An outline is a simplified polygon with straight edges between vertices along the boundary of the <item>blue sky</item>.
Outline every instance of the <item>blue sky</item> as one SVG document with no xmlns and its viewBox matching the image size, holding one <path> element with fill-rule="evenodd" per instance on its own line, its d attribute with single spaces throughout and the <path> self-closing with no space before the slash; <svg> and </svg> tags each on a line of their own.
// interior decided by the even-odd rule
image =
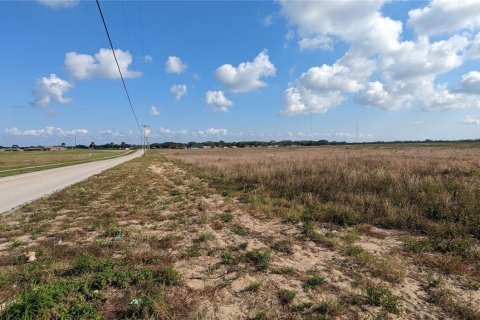
<svg viewBox="0 0 480 320">
<path fill-rule="evenodd" d="M 101 3 L 140 123 L 151 125 L 151 141 L 167 141 L 319 139 L 355 141 L 355 123 L 359 123 L 359 141 L 419 139 L 449 139 L 480 138 L 480 1 L 436 1 L 389 2 L 375 1 L 300 1 L 176 2 L 105 1 Z M 0 145 L 20 144 L 24 145 L 72 143 L 76 137 L 78 143 L 139 142 L 139 132 L 122 88 L 95 2 L 42 0 L 38 1 L 0 2 L 0 71 Z"/>
</svg>

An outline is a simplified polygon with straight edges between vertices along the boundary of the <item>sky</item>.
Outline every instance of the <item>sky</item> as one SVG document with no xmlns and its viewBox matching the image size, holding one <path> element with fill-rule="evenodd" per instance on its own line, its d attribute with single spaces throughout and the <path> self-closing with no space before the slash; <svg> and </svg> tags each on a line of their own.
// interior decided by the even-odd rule
<svg viewBox="0 0 480 320">
<path fill-rule="evenodd" d="M 357 141 L 361 142 L 378 141 L 440 139 L 480 139 L 480 0 L 388 1 L 281 1 L 100 1 L 120 65 L 139 123 L 149 125 L 150 142 L 178 141 L 302 140 Z M 0 145 L 22 145 L 81 144 L 115 142 L 140 143 L 141 132 L 129 106 L 95 1 L 40 1 L 0 1 Z"/>
</svg>

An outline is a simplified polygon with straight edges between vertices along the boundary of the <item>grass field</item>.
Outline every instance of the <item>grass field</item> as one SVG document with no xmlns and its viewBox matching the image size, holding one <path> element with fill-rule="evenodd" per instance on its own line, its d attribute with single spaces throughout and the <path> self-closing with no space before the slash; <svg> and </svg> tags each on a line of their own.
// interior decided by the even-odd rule
<svg viewBox="0 0 480 320">
<path fill-rule="evenodd" d="M 118 156 L 127 153 L 123 150 L 90 150 L 76 149 L 74 150 L 50 151 L 6 152 L 0 152 L 0 177 L 30 172 L 47 169 L 69 165 L 83 163 L 97 160 L 103 158 Z"/>
<path fill-rule="evenodd" d="M 0 319 L 397 319 L 480 319 L 480 277 L 478 219 L 480 149 L 473 145 L 434 147 L 342 147 L 289 149 L 152 151 L 147 156 L 130 161 L 22 208 L 13 215 L 0 218 Z"/>
</svg>

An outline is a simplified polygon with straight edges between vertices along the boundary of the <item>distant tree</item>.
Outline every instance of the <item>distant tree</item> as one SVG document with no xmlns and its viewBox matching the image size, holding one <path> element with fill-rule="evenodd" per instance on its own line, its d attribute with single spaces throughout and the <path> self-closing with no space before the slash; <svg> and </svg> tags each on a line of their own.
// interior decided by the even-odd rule
<svg viewBox="0 0 480 320">
<path fill-rule="evenodd" d="M 90 149 L 95 149 L 96 145 L 95 142 L 91 142 L 89 146 Z"/>
<path fill-rule="evenodd" d="M 65 147 L 66 145 L 65 141 L 64 143 L 63 141 L 61 144 L 62 147 Z"/>
</svg>

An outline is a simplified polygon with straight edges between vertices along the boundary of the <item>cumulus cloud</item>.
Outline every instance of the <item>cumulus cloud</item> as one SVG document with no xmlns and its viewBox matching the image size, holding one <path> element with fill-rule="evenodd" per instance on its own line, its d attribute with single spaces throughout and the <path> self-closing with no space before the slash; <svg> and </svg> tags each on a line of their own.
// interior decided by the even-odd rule
<svg viewBox="0 0 480 320">
<path fill-rule="evenodd" d="M 186 85 L 184 84 L 175 84 L 177 85 L 172 85 L 170 88 L 171 93 L 175 94 L 175 96 L 176 100 L 180 100 L 182 97 L 183 96 L 187 94 L 188 90 Z"/>
<path fill-rule="evenodd" d="M 74 129 L 70 130 L 51 126 L 46 127 L 41 129 L 29 129 L 21 130 L 16 127 L 10 128 L 6 128 L 4 132 L 8 135 L 18 137 L 49 137 L 56 136 L 60 137 L 71 136 L 84 136 L 89 134 L 89 131 L 86 129 Z"/>
<path fill-rule="evenodd" d="M 369 1 L 330 1 L 326 2 L 322 1 L 300 2 L 283 0 L 281 3 L 282 7 L 281 12 L 288 20 L 291 25 L 297 26 L 299 35 L 302 39 L 298 42 L 300 46 L 307 44 L 312 43 L 311 39 L 317 39 L 316 43 L 329 43 L 329 37 L 337 37 L 347 42 L 355 44 L 358 48 L 358 50 L 373 51 L 385 50 L 393 48 L 397 45 L 397 39 L 401 31 L 402 26 L 401 22 L 393 20 L 387 17 L 383 17 L 379 11 L 384 1 L 379 0 Z"/>
<path fill-rule="evenodd" d="M 223 91 L 214 91 L 208 90 L 205 95 L 205 99 L 206 103 L 213 106 L 214 107 L 213 111 L 222 112 L 227 112 L 229 107 L 233 105 L 232 101 L 226 98 Z"/>
<path fill-rule="evenodd" d="M 38 107 L 47 107 L 53 102 L 61 104 L 66 104 L 71 102 L 71 99 L 64 97 L 64 94 L 74 85 L 67 81 L 60 78 L 55 74 L 50 74 L 50 77 L 43 77 L 37 80 L 35 86 L 33 90 L 34 100 L 31 104 Z"/>
<path fill-rule="evenodd" d="M 209 136 L 225 136 L 229 134 L 227 129 L 220 128 L 216 128 L 200 129 L 191 131 L 184 129 L 177 130 L 161 127 L 159 129 L 152 132 L 151 136 L 154 137 L 180 138 L 184 139 L 197 138 L 205 138 Z"/>
<path fill-rule="evenodd" d="M 402 107 L 402 99 L 399 99 L 399 97 L 394 97 L 391 93 L 384 89 L 384 87 L 382 83 L 378 81 L 369 82 L 365 90 L 361 92 L 361 93 L 358 99 L 361 103 L 372 106 L 387 110 L 398 109 Z"/>
<path fill-rule="evenodd" d="M 160 114 L 160 113 L 156 107 L 157 106 L 153 105 L 150 108 L 150 114 L 154 116 L 159 116 Z"/>
<path fill-rule="evenodd" d="M 428 110 L 458 109 L 479 106 L 479 102 L 471 97 L 477 87 L 477 74 L 473 73 L 463 76 L 458 90 L 451 90 L 448 84 L 438 83 L 438 77 L 460 67 L 468 59 L 480 58 L 480 35 L 473 37 L 468 34 L 456 34 L 432 42 L 428 35 L 463 29 L 472 29 L 477 28 L 476 16 L 480 10 L 474 10 L 467 16 L 463 16 L 467 7 L 472 11 L 473 1 L 434 1 L 422 9 L 410 11 L 409 23 L 419 33 L 415 40 L 401 41 L 401 37 L 403 27 L 401 22 L 384 16 L 380 9 L 384 2 L 380 0 L 366 1 L 299 2 L 289 1 L 281 1 L 282 13 L 301 38 L 298 43 L 301 49 L 317 49 L 313 39 L 318 39 L 318 48 L 322 48 L 322 44 L 337 38 L 350 45 L 348 51 L 332 65 L 311 68 L 286 89 L 284 96 L 284 114 L 290 115 L 299 113 L 322 112 L 342 103 L 352 93 L 357 102 L 386 110 L 391 110 L 415 106 Z M 347 78 L 359 84 L 355 89 L 336 86 L 334 81 L 325 86 L 313 88 L 307 84 L 308 74 L 317 73 L 321 67 L 324 75 L 328 69 L 332 74 L 331 79 L 342 79 L 341 75 L 333 71 L 345 67 L 349 70 Z M 447 26 L 439 31 L 421 29 L 421 20 L 434 13 L 439 26 Z M 438 13 L 441 6 L 448 16 L 442 19 Z"/>
<path fill-rule="evenodd" d="M 37 2 L 43 5 L 53 8 L 64 8 L 73 7 L 77 5 L 80 1 L 81 0 L 37 0 Z"/>
<path fill-rule="evenodd" d="M 321 35 L 313 37 L 306 37 L 299 40 L 298 43 L 300 50 L 314 50 L 318 49 L 329 50 L 333 48 L 333 43 L 331 38 Z"/>
<path fill-rule="evenodd" d="M 444 0 L 432 0 L 426 7 L 411 10 L 408 14 L 409 18 L 407 24 L 413 27 L 418 34 L 432 35 L 436 35 L 444 33 L 450 33 L 459 30 L 466 29 L 473 30 L 480 27 L 480 2 L 476 0 L 462 0 L 458 1 Z"/>
<path fill-rule="evenodd" d="M 165 71 L 168 73 L 182 74 L 187 68 L 187 64 L 184 63 L 179 57 L 173 56 L 169 56 L 166 62 L 165 63 Z"/>
<path fill-rule="evenodd" d="M 467 114 L 460 122 L 460 123 L 468 125 L 480 125 L 480 117 L 468 116 Z"/>
<path fill-rule="evenodd" d="M 345 99 L 344 93 L 358 92 L 362 87 L 361 83 L 352 76 L 353 73 L 351 68 L 340 64 L 328 65 L 325 64 L 320 67 L 313 67 L 301 75 L 299 79 L 290 87 L 284 93 L 284 109 L 281 114 L 288 115 L 292 115 L 306 113 L 324 113 L 330 109 L 342 103 Z"/>
<path fill-rule="evenodd" d="M 225 136 L 228 135 L 228 131 L 227 129 L 215 128 L 208 128 L 210 129 L 202 130 L 198 130 L 193 132 L 193 135 L 206 136 L 216 136 L 221 135 Z"/>
<path fill-rule="evenodd" d="M 480 94 L 480 72 L 476 71 L 472 71 L 462 76 L 460 83 L 460 91 L 461 91 L 472 94 Z"/>
<path fill-rule="evenodd" d="M 78 80 L 84 80 L 94 78 L 96 77 L 110 79 L 116 79 L 120 78 L 117 65 L 110 49 L 101 48 L 99 52 L 93 55 L 85 54 L 81 54 L 74 52 L 68 52 L 66 55 L 64 64 L 66 69 L 70 74 L 73 77 Z M 133 60 L 131 55 L 128 51 L 124 51 L 120 49 L 115 49 L 115 54 L 117 58 L 122 74 L 124 78 L 133 78 L 141 76 L 141 72 L 129 70 L 129 68 Z"/>
<path fill-rule="evenodd" d="M 217 78 L 225 87 L 234 92 L 245 92 L 261 88 L 266 86 L 265 82 L 260 79 L 273 76 L 276 74 L 276 67 L 270 62 L 268 54 L 266 50 L 262 50 L 252 62 L 244 62 L 235 67 L 230 64 L 225 64 L 217 68 L 215 73 Z"/>
</svg>

